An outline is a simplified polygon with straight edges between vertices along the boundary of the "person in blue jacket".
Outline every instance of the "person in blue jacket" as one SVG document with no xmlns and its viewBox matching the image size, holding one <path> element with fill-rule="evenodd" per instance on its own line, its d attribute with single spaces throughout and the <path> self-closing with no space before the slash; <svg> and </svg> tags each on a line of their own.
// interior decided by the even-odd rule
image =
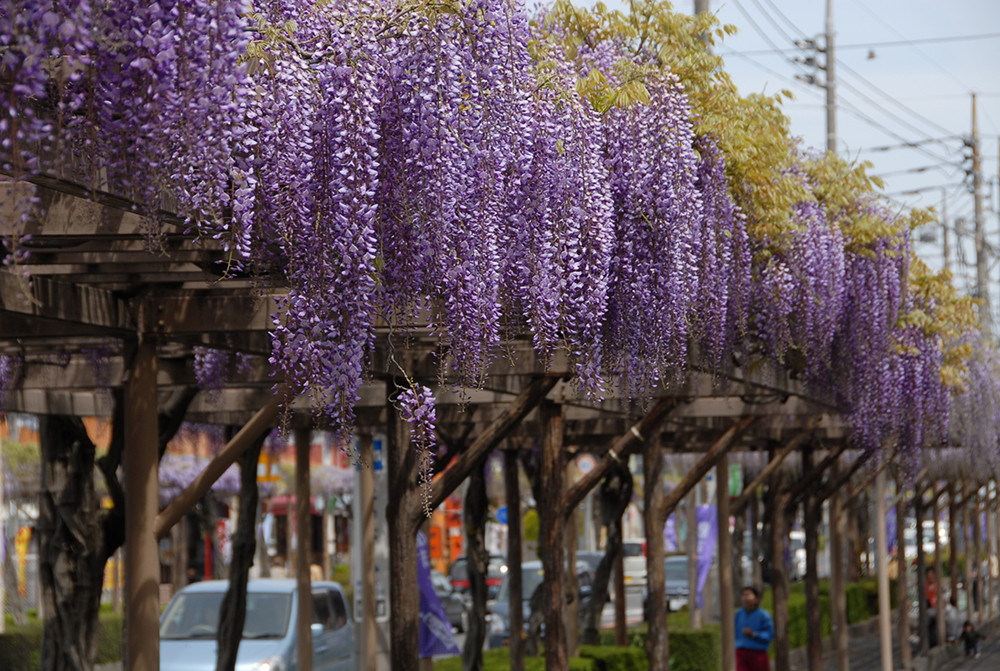
<svg viewBox="0 0 1000 671">
<path fill-rule="evenodd" d="M 774 637 L 774 628 L 771 615 L 759 607 L 759 592 L 756 587 L 747 586 L 742 589 L 741 596 L 743 606 L 735 614 L 735 637 L 736 667 L 737 671 L 769 671 L 770 667 L 768 649 Z"/>
</svg>

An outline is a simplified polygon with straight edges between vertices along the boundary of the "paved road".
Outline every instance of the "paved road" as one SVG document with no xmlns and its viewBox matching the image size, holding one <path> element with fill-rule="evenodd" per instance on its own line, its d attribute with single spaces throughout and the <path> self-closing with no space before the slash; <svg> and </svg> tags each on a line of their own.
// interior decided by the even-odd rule
<svg viewBox="0 0 1000 671">
<path fill-rule="evenodd" d="M 939 667 L 937 671 L 997 671 L 1000 667 L 1000 641 L 995 637 L 982 641 L 979 658 L 962 656 L 954 659 Z"/>
</svg>

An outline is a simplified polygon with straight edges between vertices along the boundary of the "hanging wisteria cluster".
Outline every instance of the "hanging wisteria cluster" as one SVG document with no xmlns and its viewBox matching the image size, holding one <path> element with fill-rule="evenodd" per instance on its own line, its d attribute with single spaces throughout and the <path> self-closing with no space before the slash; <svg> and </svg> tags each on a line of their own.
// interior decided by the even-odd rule
<svg viewBox="0 0 1000 671">
<path fill-rule="evenodd" d="M 430 516 L 432 511 L 430 504 L 430 488 L 433 475 L 433 460 L 436 442 L 435 426 L 436 422 L 436 414 L 434 397 L 432 391 L 424 385 L 413 385 L 400 392 L 396 401 L 400 410 L 400 416 L 410 427 L 410 441 L 417 453 L 418 475 L 421 488 L 423 506 L 425 515 Z"/>
<path fill-rule="evenodd" d="M 767 238 L 751 238 L 748 216 L 735 205 L 721 139 L 696 132 L 698 114 L 669 62 L 630 35 L 594 32 L 566 47 L 572 33 L 555 14 L 530 15 L 517 0 L 459 0 L 431 5 L 400 0 L 265 0 L 251 7 L 240 0 L 109 0 L 93 7 L 85 1 L 0 0 L 0 144 L 3 171 L 17 181 L 54 168 L 38 161 L 53 152 L 128 199 L 157 226 L 167 208 L 200 234 L 221 239 L 232 253 L 233 267 L 252 274 L 283 277 L 289 289 L 273 318 L 271 364 L 296 393 L 310 394 L 336 428 L 348 432 L 380 319 L 395 338 L 426 330 L 440 342 L 441 379 L 460 386 L 481 383 L 506 336 L 528 335 L 543 361 L 559 350 L 569 355 L 582 391 L 598 399 L 612 387 L 640 400 L 682 379 L 690 362 L 724 374 L 734 354 L 784 365 L 848 411 L 859 445 L 875 449 L 889 436 L 916 447 L 942 437 L 949 393 L 940 381 L 941 343 L 899 317 L 920 306 L 906 296 L 908 232 L 863 192 L 851 210 L 833 206 L 822 181 L 798 166 L 781 168 L 802 195 L 782 231 L 769 224 Z M 397 401 L 421 450 L 433 448 L 433 396 L 421 387 L 404 390 Z M 196 375 L 203 388 L 219 388 L 229 355 L 205 348 L 196 352 Z M 878 235 L 856 235 L 859 220 L 884 222 Z"/>
</svg>

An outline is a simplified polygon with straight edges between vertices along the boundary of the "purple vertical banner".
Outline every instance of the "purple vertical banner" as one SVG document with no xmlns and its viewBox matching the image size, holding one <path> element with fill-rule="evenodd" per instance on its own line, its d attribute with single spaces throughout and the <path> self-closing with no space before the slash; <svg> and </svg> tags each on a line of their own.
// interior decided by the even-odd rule
<svg viewBox="0 0 1000 671">
<path fill-rule="evenodd" d="M 888 551 L 891 555 L 896 545 L 897 535 L 897 510 L 895 505 L 887 512 L 886 525 L 888 546 Z"/>
<path fill-rule="evenodd" d="M 678 551 L 678 545 L 676 525 L 676 516 L 672 514 L 667 517 L 664 529 L 664 536 L 665 552 L 671 553 Z"/>
<path fill-rule="evenodd" d="M 419 649 L 421 658 L 429 658 L 437 655 L 458 654 L 459 650 L 454 639 L 451 626 L 444 609 L 434 590 L 430 575 L 429 551 L 427 539 L 421 531 L 417 533 L 417 577 L 420 595 Z"/>
<path fill-rule="evenodd" d="M 707 579 L 711 566 L 717 540 L 718 523 L 715 505 L 705 504 L 696 507 L 697 533 L 697 605 L 700 608 L 704 606 L 703 599 L 703 587 Z"/>
</svg>

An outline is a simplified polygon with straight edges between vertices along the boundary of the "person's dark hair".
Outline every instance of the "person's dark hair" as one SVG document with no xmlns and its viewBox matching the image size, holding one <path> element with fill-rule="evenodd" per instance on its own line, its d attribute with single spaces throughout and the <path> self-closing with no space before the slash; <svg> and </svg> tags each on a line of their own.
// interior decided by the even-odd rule
<svg viewBox="0 0 1000 671">
<path fill-rule="evenodd" d="M 750 591 L 754 594 L 756 598 L 760 599 L 760 592 L 755 586 L 751 585 L 747 585 L 742 587 L 741 591 Z"/>
</svg>

